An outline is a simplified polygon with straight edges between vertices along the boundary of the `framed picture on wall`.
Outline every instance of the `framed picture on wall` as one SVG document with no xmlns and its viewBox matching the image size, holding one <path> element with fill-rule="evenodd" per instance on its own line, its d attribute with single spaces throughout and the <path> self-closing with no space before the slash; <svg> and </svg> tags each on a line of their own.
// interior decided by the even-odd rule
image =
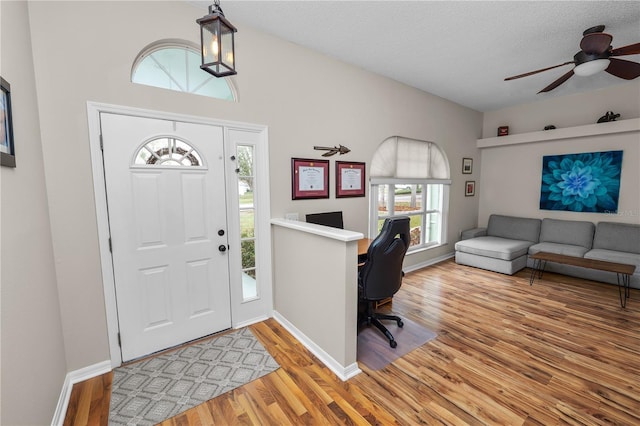
<svg viewBox="0 0 640 426">
<path fill-rule="evenodd" d="M 0 165 L 10 167 L 16 167 L 13 130 L 12 123 L 11 95 L 10 90 L 10 84 L 0 76 L 1 97 L 0 100 Z"/>
<path fill-rule="evenodd" d="M 353 197 L 365 197 L 365 163 L 359 162 L 352 162 L 336 161 L 336 198 Z"/>
<path fill-rule="evenodd" d="M 292 168 L 292 200 L 305 199 L 329 198 L 329 160 L 320 160 L 292 158 L 291 162 Z"/>
<path fill-rule="evenodd" d="M 472 173 L 473 159 L 471 158 L 463 158 L 462 171 L 463 174 L 470 174 Z"/>
<path fill-rule="evenodd" d="M 465 196 L 474 196 L 475 194 L 475 181 L 466 181 L 465 184 Z"/>
</svg>

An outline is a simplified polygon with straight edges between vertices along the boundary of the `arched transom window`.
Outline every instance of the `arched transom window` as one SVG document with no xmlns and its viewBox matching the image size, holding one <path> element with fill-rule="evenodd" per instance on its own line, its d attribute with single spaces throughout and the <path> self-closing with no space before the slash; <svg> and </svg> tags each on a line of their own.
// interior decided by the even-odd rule
<svg viewBox="0 0 640 426">
<path fill-rule="evenodd" d="M 198 167 L 203 165 L 201 156 L 195 149 L 185 141 L 172 137 L 160 137 L 151 140 L 144 144 L 137 152 L 134 158 L 134 165 L 139 166 L 192 167 Z"/>
<path fill-rule="evenodd" d="M 135 83 L 222 99 L 236 102 L 236 92 L 230 78 L 216 78 L 199 68 L 201 58 L 198 47 L 186 41 L 172 40 L 163 40 L 150 45 L 141 51 L 134 62 L 131 75 L 131 81 Z"/>
<path fill-rule="evenodd" d="M 411 227 L 411 240 L 409 252 L 441 245 L 446 241 L 446 226 L 450 179 L 450 168 L 446 155 L 436 143 L 394 136 L 386 139 L 378 146 L 371 163 L 371 183 L 370 234 L 372 238 L 378 234 L 386 217 L 409 216 Z"/>
</svg>

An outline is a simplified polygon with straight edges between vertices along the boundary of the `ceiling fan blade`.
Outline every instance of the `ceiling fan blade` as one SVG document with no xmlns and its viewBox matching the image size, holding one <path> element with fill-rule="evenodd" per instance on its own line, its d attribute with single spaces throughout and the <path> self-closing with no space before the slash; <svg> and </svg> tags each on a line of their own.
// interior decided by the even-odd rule
<svg viewBox="0 0 640 426">
<path fill-rule="evenodd" d="M 629 55 L 640 54 L 640 43 L 630 45 L 614 49 L 611 52 L 611 56 L 618 56 Z"/>
<path fill-rule="evenodd" d="M 570 64 L 574 64 L 574 61 L 571 61 L 561 64 L 534 71 L 514 76 L 509 77 L 504 79 L 506 81 L 512 80 L 533 75 L 538 73 L 556 68 Z"/>
<path fill-rule="evenodd" d="M 548 92 L 554 89 L 562 84 L 575 74 L 573 72 L 575 71 L 571 70 L 565 74 L 543 89 L 539 92 L 538 93 Z"/>
<path fill-rule="evenodd" d="M 630 80 L 634 79 L 640 76 L 640 63 L 619 59 L 613 58 L 609 58 L 610 62 L 609 66 L 604 70 L 607 72 L 615 76 L 623 79 Z"/>
<path fill-rule="evenodd" d="M 581 41 L 580 46 L 581 50 L 588 54 L 600 54 L 606 52 L 609 48 L 612 40 L 612 36 L 608 34 L 604 33 L 591 33 L 585 35 Z"/>
</svg>

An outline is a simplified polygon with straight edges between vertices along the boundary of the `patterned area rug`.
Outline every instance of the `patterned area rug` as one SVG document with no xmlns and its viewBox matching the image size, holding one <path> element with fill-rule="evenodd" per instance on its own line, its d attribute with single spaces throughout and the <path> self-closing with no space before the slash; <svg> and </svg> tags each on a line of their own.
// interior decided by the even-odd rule
<svg viewBox="0 0 640 426">
<path fill-rule="evenodd" d="M 236 388 L 276 370 L 280 367 L 247 327 L 233 332 L 216 337 L 114 370 L 109 418 L 109 425 L 152 425 L 167 419 L 228 391 Z"/>
</svg>

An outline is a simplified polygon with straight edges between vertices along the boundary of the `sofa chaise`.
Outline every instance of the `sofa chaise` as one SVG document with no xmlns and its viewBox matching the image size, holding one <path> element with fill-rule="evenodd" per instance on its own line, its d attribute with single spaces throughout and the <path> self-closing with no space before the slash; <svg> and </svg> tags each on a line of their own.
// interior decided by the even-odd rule
<svg viewBox="0 0 640 426">
<path fill-rule="evenodd" d="M 534 262 L 527 256 L 540 252 L 546 252 L 606 261 L 636 265 L 636 270 L 630 279 L 631 287 L 640 288 L 640 225 L 611 222 L 599 222 L 596 226 L 592 222 L 551 219 L 536 219 L 497 215 L 490 215 L 487 228 L 476 228 L 462 232 L 462 240 L 455 244 L 455 261 L 460 264 L 471 266 L 511 275 L 527 266 L 532 267 Z M 617 280 L 616 274 L 568 265 L 549 263 L 545 270 L 587 279 L 616 284 Z"/>
</svg>

